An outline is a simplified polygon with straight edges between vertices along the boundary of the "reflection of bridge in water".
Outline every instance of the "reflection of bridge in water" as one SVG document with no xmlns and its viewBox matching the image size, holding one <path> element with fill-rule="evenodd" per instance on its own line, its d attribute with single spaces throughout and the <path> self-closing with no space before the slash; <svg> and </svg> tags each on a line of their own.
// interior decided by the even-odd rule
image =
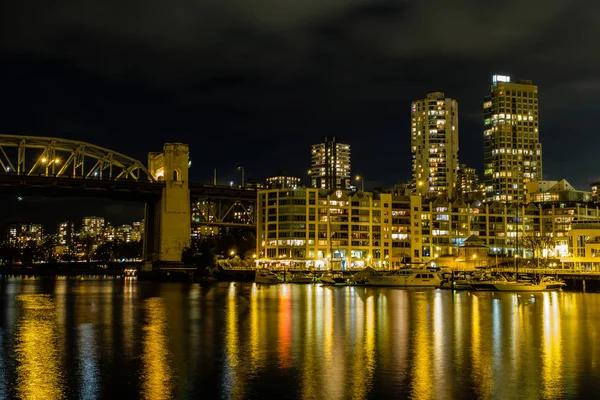
<svg viewBox="0 0 600 400">
<path fill-rule="evenodd" d="M 12 135 L 0 135 L 0 194 L 76 197 L 97 197 L 145 203 L 144 244 L 143 256 L 147 266 L 157 263 L 180 262 L 183 249 L 190 244 L 191 230 L 204 225 L 255 228 L 254 215 L 257 193 L 252 189 L 190 183 L 188 178 L 189 160 L 189 145 L 178 143 L 166 143 L 162 152 L 149 153 L 147 166 L 135 159 L 114 151 L 88 143 L 66 139 Z"/>
</svg>

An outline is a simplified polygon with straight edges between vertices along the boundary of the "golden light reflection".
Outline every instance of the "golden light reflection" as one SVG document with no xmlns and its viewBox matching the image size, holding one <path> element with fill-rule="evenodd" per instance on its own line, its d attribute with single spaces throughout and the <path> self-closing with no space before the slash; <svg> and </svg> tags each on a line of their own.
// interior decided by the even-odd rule
<svg viewBox="0 0 600 400">
<path fill-rule="evenodd" d="M 302 398 L 307 400 L 321 397 L 320 382 L 321 375 L 318 368 L 321 360 L 321 350 L 319 344 L 322 339 L 318 337 L 317 328 L 321 319 L 317 317 L 322 314 L 322 288 L 311 285 L 307 289 L 304 319 L 304 342 L 302 368 L 302 389 L 301 387 Z"/>
<path fill-rule="evenodd" d="M 261 352 L 259 346 L 259 340 L 260 336 L 259 329 L 259 319 L 260 317 L 258 304 L 258 291 L 257 284 L 254 282 L 250 295 L 250 357 L 252 369 L 257 372 L 261 365 Z"/>
<path fill-rule="evenodd" d="M 562 390 L 564 384 L 563 369 L 564 363 L 562 339 L 562 333 L 560 323 L 560 311 L 558 305 L 558 293 L 543 293 L 543 313 L 542 350 L 542 366 L 541 381 L 543 398 L 561 398 L 565 396 Z"/>
<path fill-rule="evenodd" d="M 244 398 L 244 387 L 242 377 L 245 372 L 241 370 L 244 366 L 240 360 L 240 348 L 238 328 L 237 289 L 235 284 L 231 283 L 229 289 L 229 293 L 227 301 L 225 346 L 226 350 L 226 356 L 223 380 L 224 379 L 223 387 L 226 394 L 225 398 L 236 399 L 240 399 Z"/>
<path fill-rule="evenodd" d="M 281 285 L 281 292 L 279 296 L 278 335 L 278 342 L 279 344 L 278 353 L 280 360 L 280 368 L 286 369 L 291 367 L 292 361 L 291 350 L 292 330 L 291 296 L 288 285 L 289 284 Z"/>
<path fill-rule="evenodd" d="M 442 299 L 442 292 L 435 292 L 433 302 L 433 327 L 432 331 L 433 335 L 432 339 L 433 343 L 432 353 L 433 365 L 433 369 L 432 373 L 434 380 L 434 393 L 436 398 L 450 398 L 452 394 L 452 388 L 448 380 L 452 375 L 451 364 L 448 360 L 450 356 L 449 350 L 451 345 L 451 341 L 446 333 L 448 328 L 446 324 L 446 316 L 449 310 L 444 308 L 444 304 L 449 298 Z M 427 300 L 431 303 L 431 297 Z"/>
<path fill-rule="evenodd" d="M 65 398 L 65 390 L 61 354 L 57 346 L 58 337 L 56 323 L 57 314 L 53 299 L 48 295 L 25 294 L 16 297 L 22 308 L 22 312 L 16 335 L 17 382 L 16 390 L 19 398 L 28 399 L 60 399 Z"/>
<path fill-rule="evenodd" d="M 124 352 L 127 357 L 133 357 L 134 342 L 136 341 L 136 335 L 134 335 L 134 328 L 136 325 L 134 319 L 134 313 L 136 301 L 134 297 L 136 287 L 134 279 L 124 279 L 123 305 L 122 314 L 123 323 L 122 328 L 123 334 L 122 336 Z"/>
<path fill-rule="evenodd" d="M 433 388 L 432 361 L 432 340 L 427 308 L 428 302 L 424 295 L 416 295 L 414 299 L 414 318 L 412 322 L 413 328 L 412 342 L 414 351 L 411 366 L 411 397 L 417 399 L 432 399 L 434 396 Z"/>
<path fill-rule="evenodd" d="M 471 341 L 472 345 L 471 352 L 473 379 L 476 392 L 480 398 L 489 398 L 491 395 L 491 373 L 489 353 L 483 353 L 487 351 L 483 344 L 482 331 L 482 322 L 480 312 L 480 303 L 478 295 L 471 295 L 472 302 L 471 309 L 472 316 L 471 323 Z M 490 301 L 488 298 L 484 301 Z"/>
<path fill-rule="evenodd" d="M 323 332 L 323 352 L 322 373 L 327 371 L 335 375 L 335 379 L 328 379 L 325 375 L 322 379 L 324 393 L 322 394 L 327 398 L 339 398 L 339 388 L 344 379 L 341 375 L 334 372 L 336 366 L 334 362 L 334 314 L 333 289 L 328 287 L 323 289 L 324 302 L 322 307 L 319 311 L 323 314 L 322 326 Z"/>
<path fill-rule="evenodd" d="M 143 344 L 141 385 L 142 387 L 142 398 L 150 400 L 169 399 L 173 398 L 173 373 L 170 363 L 170 356 L 168 347 L 167 324 L 166 307 L 162 298 L 149 298 L 144 301 L 144 309 L 146 313 L 146 323 L 143 329 L 144 333 Z"/>
<path fill-rule="evenodd" d="M 377 328 L 375 318 L 375 301 L 373 296 L 369 296 L 364 304 L 364 308 L 357 308 L 357 316 L 356 320 L 357 326 L 357 335 L 354 345 L 356 348 L 354 360 L 354 373 L 352 377 L 352 388 L 349 392 L 349 397 L 356 399 L 362 399 L 367 398 L 375 371 L 376 363 L 375 351 L 376 341 L 376 334 Z"/>
</svg>

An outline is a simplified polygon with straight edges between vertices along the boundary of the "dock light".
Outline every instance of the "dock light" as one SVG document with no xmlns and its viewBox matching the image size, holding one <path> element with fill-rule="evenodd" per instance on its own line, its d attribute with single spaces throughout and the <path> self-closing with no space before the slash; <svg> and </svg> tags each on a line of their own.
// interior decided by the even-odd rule
<svg viewBox="0 0 600 400">
<path fill-rule="evenodd" d="M 47 159 L 44 157 L 42 157 L 41 160 L 42 163 L 46 163 Z"/>
</svg>

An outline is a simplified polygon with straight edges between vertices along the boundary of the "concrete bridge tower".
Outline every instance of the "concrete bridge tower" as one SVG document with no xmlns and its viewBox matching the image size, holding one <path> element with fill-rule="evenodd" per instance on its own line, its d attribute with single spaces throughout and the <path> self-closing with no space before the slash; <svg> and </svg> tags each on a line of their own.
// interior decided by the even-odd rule
<svg viewBox="0 0 600 400">
<path fill-rule="evenodd" d="M 181 262 L 183 249 L 190 245 L 191 229 L 190 195 L 188 175 L 189 163 L 189 148 L 187 144 L 175 143 L 166 143 L 163 148 L 163 152 L 149 153 L 148 160 L 148 170 L 155 179 L 165 183 L 160 200 L 146 205 L 145 220 L 144 253 L 147 262 L 144 269 L 150 269 L 153 262 L 164 263 L 172 263 Z"/>
</svg>

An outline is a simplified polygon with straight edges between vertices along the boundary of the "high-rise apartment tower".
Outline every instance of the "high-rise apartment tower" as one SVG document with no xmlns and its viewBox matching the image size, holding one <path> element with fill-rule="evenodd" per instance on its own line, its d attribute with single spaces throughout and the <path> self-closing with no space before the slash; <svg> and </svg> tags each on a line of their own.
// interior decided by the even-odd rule
<svg viewBox="0 0 600 400">
<path fill-rule="evenodd" d="M 412 178 L 411 185 L 414 193 L 427 196 L 452 196 L 455 189 L 458 166 L 458 102 L 454 99 L 448 98 L 441 92 L 434 92 L 426 95 L 426 98 L 413 101 L 411 107 Z"/>
<path fill-rule="evenodd" d="M 485 98 L 483 106 L 484 116 L 484 181 L 487 201 L 523 201 L 525 197 L 525 187 L 527 182 L 542 180 L 542 147 L 539 140 L 538 87 L 533 85 L 531 81 L 523 80 L 512 82 L 510 76 L 494 75 L 489 95 Z"/>
<path fill-rule="evenodd" d="M 323 143 L 316 144 L 312 145 L 312 159 L 310 172 L 312 187 L 323 189 L 345 189 L 349 188 L 351 180 L 350 155 L 350 145 L 337 142 L 336 136 L 331 137 L 325 137 Z"/>
</svg>

